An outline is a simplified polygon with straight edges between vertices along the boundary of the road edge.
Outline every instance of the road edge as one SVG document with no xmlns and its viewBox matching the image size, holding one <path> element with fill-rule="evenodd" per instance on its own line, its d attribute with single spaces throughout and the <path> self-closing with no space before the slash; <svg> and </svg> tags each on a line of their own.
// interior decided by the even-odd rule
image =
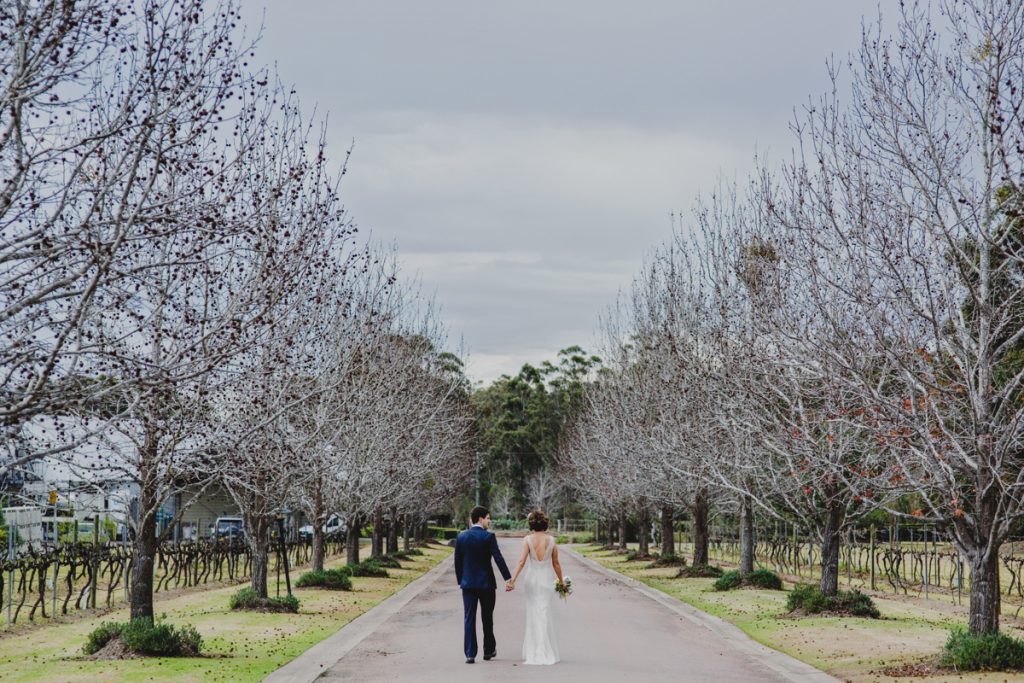
<svg viewBox="0 0 1024 683">
<path fill-rule="evenodd" d="M 306 650 L 291 661 L 264 678 L 262 683 L 311 683 L 336 664 L 354 648 L 435 581 L 448 569 L 454 556 L 450 554 L 432 568 L 397 592 L 343 626 L 338 631 Z"/>
<path fill-rule="evenodd" d="M 596 561 L 570 548 L 560 546 L 561 550 L 570 552 L 583 563 L 603 575 L 626 585 L 690 621 L 711 631 L 742 652 L 753 657 L 777 674 L 795 683 L 840 683 L 840 679 L 782 652 L 773 649 L 756 641 L 738 627 L 720 618 L 702 611 L 695 607 L 633 578 L 608 568 Z"/>
</svg>

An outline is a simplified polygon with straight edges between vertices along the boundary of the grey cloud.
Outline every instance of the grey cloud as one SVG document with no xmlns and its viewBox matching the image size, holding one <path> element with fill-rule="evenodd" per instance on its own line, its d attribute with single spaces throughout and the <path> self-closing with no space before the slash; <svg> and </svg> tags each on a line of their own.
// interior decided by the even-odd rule
<svg viewBox="0 0 1024 683">
<path fill-rule="evenodd" d="M 599 313 L 630 280 L 647 253 L 670 233 L 669 212 L 688 208 L 697 192 L 712 190 L 718 177 L 741 178 L 750 170 L 754 147 L 778 157 L 791 145 L 787 125 L 793 108 L 827 87 L 825 58 L 853 51 L 860 37 L 860 15 L 875 13 L 875 0 L 702 1 L 519 0 L 515 2 L 389 0 L 269 1 L 260 57 L 275 62 L 284 81 L 295 83 L 303 100 L 330 113 L 328 136 L 337 159 L 355 138 L 356 147 L 342 193 L 357 222 L 379 240 L 396 243 L 408 271 L 420 273 L 425 288 L 435 290 L 453 337 L 463 336 L 471 353 L 470 370 L 482 380 L 516 370 L 523 361 L 538 362 L 571 343 L 590 344 Z M 249 0 L 244 8 L 249 24 L 260 22 L 261 5 Z"/>
</svg>

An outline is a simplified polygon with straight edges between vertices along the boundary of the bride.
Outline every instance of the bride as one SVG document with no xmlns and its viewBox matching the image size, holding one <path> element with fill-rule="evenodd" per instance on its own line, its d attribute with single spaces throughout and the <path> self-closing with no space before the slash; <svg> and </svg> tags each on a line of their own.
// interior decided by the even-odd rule
<svg viewBox="0 0 1024 683">
<path fill-rule="evenodd" d="M 531 533 L 524 540 L 522 552 L 516 569 L 507 589 L 514 590 L 516 581 L 525 566 L 530 566 L 524 579 L 526 598 L 526 624 L 523 648 L 524 664 L 548 665 L 558 663 L 560 659 L 553 625 L 552 600 L 555 596 L 555 576 L 559 583 L 564 583 L 555 540 L 546 533 L 549 521 L 543 511 L 537 510 L 528 515 L 528 523 Z"/>
</svg>

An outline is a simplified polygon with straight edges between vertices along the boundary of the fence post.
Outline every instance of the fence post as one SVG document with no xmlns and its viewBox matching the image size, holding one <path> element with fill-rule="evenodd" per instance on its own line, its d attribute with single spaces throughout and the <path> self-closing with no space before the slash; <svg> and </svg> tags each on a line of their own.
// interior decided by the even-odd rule
<svg viewBox="0 0 1024 683">
<path fill-rule="evenodd" d="M 794 567 L 798 576 L 802 576 L 801 569 L 800 554 L 800 550 L 798 542 L 798 537 L 797 526 L 794 522 L 793 527 L 793 534 L 794 560 Z"/>
<path fill-rule="evenodd" d="M 128 529 L 127 519 L 122 529 L 122 545 L 124 561 L 124 589 L 126 601 L 130 599 L 129 580 L 130 582 L 129 572 L 130 556 L 129 558 L 127 531 Z"/>
<path fill-rule="evenodd" d="M 10 523 L 8 525 L 8 558 L 10 562 L 10 566 L 7 585 L 7 623 L 9 627 L 12 622 L 12 604 L 14 577 L 15 541 L 16 526 Z"/>
<path fill-rule="evenodd" d="M 927 547 L 925 547 L 924 557 L 925 557 L 923 574 L 924 590 L 926 600 L 929 599 L 929 567 L 931 559 L 927 552 Z"/>
<path fill-rule="evenodd" d="M 95 609 L 97 605 L 97 596 L 99 564 L 98 547 L 99 549 L 99 515 L 95 514 L 93 520 L 93 541 L 92 556 L 90 560 L 92 567 L 92 583 L 90 592 L 91 602 L 91 606 Z"/>
<path fill-rule="evenodd" d="M 290 597 L 292 594 L 290 581 L 289 566 L 287 552 L 287 547 L 284 541 L 284 525 L 283 518 L 279 517 L 277 520 L 279 531 L 279 542 L 284 563 L 284 569 L 287 593 Z"/>
<path fill-rule="evenodd" d="M 876 527 L 873 523 L 870 527 L 869 551 L 870 559 L 870 584 L 871 590 L 876 590 L 876 559 L 875 555 L 876 543 Z"/>
<path fill-rule="evenodd" d="M 52 587 L 51 594 L 51 619 L 56 617 L 59 565 L 60 552 L 59 551 L 59 533 L 57 530 L 57 524 L 56 519 L 53 523 L 55 541 L 54 546 L 55 550 L 54 554 L 53 569 Z"/>
<path fill-rule="evenodd" d="M 852 526 L 848 530 L 847 546 L 846 568 L 848 588 L 852 587 L 851 567 L 853 559 L 853 554 L 854 532 Z"/>
<path fill-rule="evenodd" d="M 808 532 L 807 539 L 808 537 L 807 550 L 807 574 L 812 580 L 814 577 L 814 544 L 810 542 L 811 535 Z"/>
<path fill-rule="evenodd" d="M 957 596 L 958 604 L 962 604 L 962 594 L 964 582 L 963 575 L 963 563 L 958 550 L 957 561 L 958 570 L 957 571 L 958 578 L 957 579 Z"/>
</svg>

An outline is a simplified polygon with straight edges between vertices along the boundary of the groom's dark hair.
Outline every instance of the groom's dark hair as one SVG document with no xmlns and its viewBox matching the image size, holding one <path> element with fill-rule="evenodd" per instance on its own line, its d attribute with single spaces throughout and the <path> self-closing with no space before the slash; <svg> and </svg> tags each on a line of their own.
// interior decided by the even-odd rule
<svg viewBox="0 0 1024 683">
<path fill-rule="evenodd" d="M 486 508 L 481 506 L 475 506 L 472 510 L 470 515 L 472 523 L 477 523 L 480 519 L 488 516 L 490 511 Z"/>
</svg>

